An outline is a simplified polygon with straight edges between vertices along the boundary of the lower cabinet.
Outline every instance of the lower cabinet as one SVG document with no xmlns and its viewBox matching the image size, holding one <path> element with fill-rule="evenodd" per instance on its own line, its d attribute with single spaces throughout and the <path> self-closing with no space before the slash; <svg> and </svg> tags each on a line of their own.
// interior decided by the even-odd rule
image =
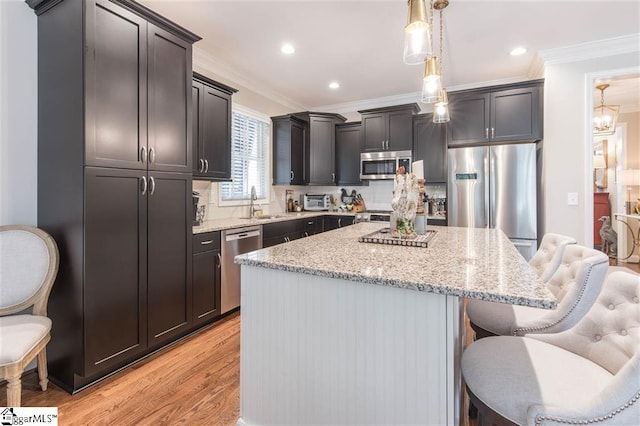
<svg viewBox="0 0 640 426">
<path fill-rule="evenodd" d="M 347 216 L 335 215 L 333 216 L 324 216 L 324 231 L 334 230 L 346 226 L 355 224 L 355 216 Z"/>
<path fill-rule="evenodd" d="M 192 296 L 193 301 L 192 320 L 195 327 L 206 323 L 212 320 L 220 314 L 221 268 L 221 247 L 220 232 L 201 233 L 193 236 L 193 285 Z"/>
</svg>

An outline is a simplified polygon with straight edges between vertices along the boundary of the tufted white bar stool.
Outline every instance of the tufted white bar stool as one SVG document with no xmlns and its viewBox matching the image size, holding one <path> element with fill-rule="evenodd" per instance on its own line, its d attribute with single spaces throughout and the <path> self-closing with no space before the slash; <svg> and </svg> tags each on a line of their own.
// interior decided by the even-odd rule
<svg viewBox="0 0 640 426">
<path fill-rule="evenodd" d="M 577 244 L 577 241 L 571 237 L 553 233 L 547 233 L 543 237 L 539 248 L 535 254 L 528 263 L 536 270 L 538 276 L 546 283 L 549 281 L 560 265 L 565 249 L 568 245 Z"/>
<path fill-rule="evenodd" d="M 560 265 L 547 283 L 548 287 L 558 301 L 558 307 L 554 310 L 549 310 L 491 302 L 472 300 L 467 304 L 467 314 L 476 333 L 478 338 L 493 335 L 523 335 L 529 333 L 555 333 L 563 331 L 575 325 L 578 321 L 590 308 L 600 292 L 609 264 L 609 259 L 603 252 L 577 245 L 568 245 L 564 250 Z"/>
<path fill-rule="evenodd" d="M 469 346 L 462 355 L 461 368 L 471 399 L 480 411 L 479 422 L 481 426 L 488 420 L 500 424 L 512 424 L 537 426 L 581 424 L 608 425 L 640 425 L 640 275 L 616 271 L 608 276 L 603 290 L 589 312 L 571 329 L 556 334 L 529 334 L 525 337 L 499 336 L 478 340 Z"/>
</svg>

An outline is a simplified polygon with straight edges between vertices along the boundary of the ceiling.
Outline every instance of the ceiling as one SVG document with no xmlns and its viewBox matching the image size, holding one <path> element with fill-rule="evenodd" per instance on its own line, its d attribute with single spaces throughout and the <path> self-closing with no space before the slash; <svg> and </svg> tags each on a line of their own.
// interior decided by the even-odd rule
<svg viewBox="0 0 640 426">
<path fill-rule="evenodd" d="M 218 0 L 141 0 L 145 5 L 204 38 L 195 45 L 206 54 L 210 62 L 219 64 L 265 92 L 269 92 L 309 108 L 412 93 L 421 89 L 422 67 L 405 65 L 402 60 L 403 32 L 407 17 L 406 0 L 326 0 L 319 1 Z M 499 80 L 521 80 L 530 77 L 538 52 L 546 50 L 636 33 L 640 33 L 640 4 L 637 0 L 617 1 L 503 1 L 451 0 L 445 13 L 445 84 L 449 87 Z M 295 45 L 296 54 L 284 56 L 279 49 L 285 41 Z M 529 51 L 520 57 L 511 57 L 508 52 L 517 45 L 525 46 Z M 335 79 L 342 85 L 338 90 L 330 90 L 327 85 Z"/>
<path fill-rule="evenodd" d="M 636 75 L 624 76 L 614 78 L 598 79 L 594 86 L 601 83 L 607 83 L 611 86 L 604 91 L 604 98 L 605 104 L 612 105 L 620 105 L 620 113 L 632 112 L 636 112 L 640 111 L 640 76 Z M 599 89 L 594 89 L 594 94 L 593 103 L 595 107 L 601 104 L 601 93 Z"/>
</svg>

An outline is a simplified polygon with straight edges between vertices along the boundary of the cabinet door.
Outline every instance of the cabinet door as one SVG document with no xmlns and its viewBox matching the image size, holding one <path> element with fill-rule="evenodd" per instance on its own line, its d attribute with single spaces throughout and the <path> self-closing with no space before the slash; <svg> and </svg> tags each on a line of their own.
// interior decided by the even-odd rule
<svg viewBox="0 0 640 426">
<path fill-rule="evenodd" d="M 203 100 L 204 86 L 200 83 L 196 81 L 192 81 L 192 95 L 191 99 L 192 103 L 192 163 L 193 170 L 192 171 L 194 176 L 202 176 L 204 168 L 202 142 L 202 126 Z"/>
<path fill-rule="evenodd" d="M 540 139 L 539 110 L 539 87 L 518 88 L 491 93 L 491 127 L 490 134 L 492 141 L 507 141 L 530 140 Z"/>
<path fill-rule="evenodd" d="M 368 114 L 362 115 L 362 143 L 363 151 L 369 151 L 371 152 L 382 151 L 386 149 L 384 143 L 386 140 L 386 114 L 382 113 L 376 113 L 374 114 Z"/>
<path fill-rule="evenodd" d="M 146 226 L 147 196 L 143 194 L 145 176 L 143 171 L 86 167 L 85 172 L 85 225 L 84 306 L 85 376 L 109 369 L 136 357 L 147 348 L 147 257 L 147 230 Z"/>
<path fill-rule="evenodd" d="M 360 171 L 360 154 L 361 132 L 361 125 L 346 125 L 336 127 L 336 145 L 337 181 L 339 185 L 362 185 L 359 175 Z"/>
<path fill-rule="evenodd" d="M 192 48 L 189 43 L 151 24 L 148 24 L 148 123 L 149 170 L 155 170 L 192 173 L 192 101 L 190 97 L 192 88 Z"/>
<path fill-rule="evenodd" d="M 490 112 L 490 94 L 478 94 L 472 93 L 458 95 L 452 94 L 449 98 L 449 103 L 451 118 L 450 125 L 451 131 L 448 146 L 461 146 L 485 142 L 489 142 Z"/>
<path fill-rule="evenodd" d="M 304 123 L 292 120 L 290 130 L 290 153 L 291 159 L 289 164 L 290 168 L 289 172 L 290 176 L 289 184 L 293 185 L 303 185 L 306 183 L 305 179 L 304 156 L 304 145 L 306 137 L 307 128 Z"/>
<path fill-rule="evenodd" d="M 386 149 L 393 151 L 412 150 L 413 140 L 412 136 L 413 124 L 412 122 L 413 116 L 410 110 L 406 111 L 393 111 L 387 113 L 387 142 Z"/>
<path fill-rule="evenodd" d="M 414 140 L 413 161 L 423 160 L 425 180 L 428 183 L 446 183 L 447 179 L 447 149 L 446 132 L 447 126 L 443 124 L 437 124 L 432 122 L 432 114 L 428 114 L 414 118 L 414 125 L 413 134 Z"/>
<path fill-rule="evenodd" d="M 231 123 L 232 119 L 231 96 L 212 87 L 204 85 L 203 102 L 203 122 L 202 145 L 203 151 L 201 155 L 205 164 L 205 171 L 204 176 L 214 179 L 227 180 L 231 177 Z"/>
<path fill-rule="evenodd" d="M 215 250 L 194 254 L 193 257 L 193 325 L 198 325 L 203 324 L 211 320 L 220 314 L 220 279 L 221 275 L 220 250 Z"/>
<path fill-rule="evenodd" d="M 273 172 L 273 185 L 289 185 L 292 179 L 291 158 L 292 154 L 291 139 L 291 120 L 282 118 L 272 120 L 273 130 L 272 134 L 273 156 L 272 164 Z"/>
<path fill-rule="evenodd" d="M 149 346 L 151 347 L 170 340 L 185 331 L 190 326 L 192 315 L 192 277 L 191 272 L 192 252 L 191 175 L 161 172 L 149 172 L 148 213 L 147 227 L 148 231 L 148 332 Z"/>
<path fill-rule="evenodd" d="M 310 163 L 309 180 L 309 184 L 314 185 L 335 185 L 335 124 L 334 120 L 329 118 L 311 117 L 310 122 L 310 154 L 309 159 Z"/>
<path fill-rule="evenodd" d="M 86 165 L 135 169 L 147 169 L 142 157 L 142 148 L 147 149 L 147 25 L 145 20 L 106 0 L 98 0 L 94 2 L 87 2 L 86 19 L 85 87 L 86 93 L 85 103 L 86 123 L 85 129 L 86 143 Z M 59 102 L 64 103 L 62 97 Z"/>
</svg>

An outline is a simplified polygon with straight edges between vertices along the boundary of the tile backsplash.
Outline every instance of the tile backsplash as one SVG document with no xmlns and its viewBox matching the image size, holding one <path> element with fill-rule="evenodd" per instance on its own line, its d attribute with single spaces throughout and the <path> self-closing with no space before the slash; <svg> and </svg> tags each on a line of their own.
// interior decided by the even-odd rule
<svg viewBox="0 0 640 426">
<path fill-rule="evenodd" d="M 331 186 L 270 186 L 270 203 L 260 203 L 265 214 L 278 214 L 286 211 L 286 190 L 293 190 L 293 199 L 299 201 L 302 205 L 302 196 L 306 193 L 324 193 L 331 194 L 339 201 L 342 187 L 350 194 L 353 190 L 362 195 L 367 210 L 390 210 L 393 187 L 393 181 L 389 180 L 371 182 L 368 186 L 347 186 L 341 187 Z M 193 190 L 200 193 L 199 205 L 206 205 L 206 220 L 234 217 L 248 216 L 249 210 L 248 204 L 239 206 L 220 206 L 218 196 L 219 183 L 193 180 Z M 431 198 L 446 198 L 446 184 L 428 184 L 425 188 L 427 196 Z"/>
</svg>

